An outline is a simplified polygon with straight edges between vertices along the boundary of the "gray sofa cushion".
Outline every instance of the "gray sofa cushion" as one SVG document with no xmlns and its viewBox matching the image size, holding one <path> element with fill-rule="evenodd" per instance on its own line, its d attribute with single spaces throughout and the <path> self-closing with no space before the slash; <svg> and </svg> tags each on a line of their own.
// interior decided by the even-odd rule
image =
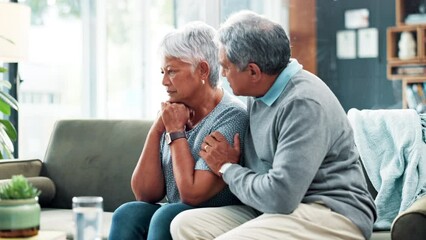
<svg viewBox="0 0 426 240">
<path fill-rule="evenodd" d="M 146 136 L 152 124 L 152 121 L 134 120 L 61 120 L 56 123 L 48 146 L 41 174 L 52 179 L 56 187 L 56 194 L 49 207 L 53 208 L 72 209 L 71 201 L 73 196 L 102 196 L 104 200 L 104 210 L 112 212 L 119 206 L 124 203 L 135 199 L 131 190 L 130 183 L 132 174 L 144 145 Z"/>
<path fill-rule="evenodd" d="M 49 205 L 52 199 L 54 198 L 56 191 L 55 185 L 51 179 L 46 177 L 29 177 L 28 180 L 34 187 L 38 188 L 41 192 L 40 196 L 39 197 L 39 203 L 42 207 L 45 206 Z"/>
<path fill-rule="evenodd" d="M 16 160 L 2 160 L 1 159 L 2 163 L 0 174 L 0 179 L 9 179 L 14 175 L 23 175 L 26 177 L 34 177 L 39 176 L 42 167 L 42 163 L 41 161 L 37 159 L 32 159 L 34 160 L 28 160 L 22 161 L 18 164 L 17 165 Z"/>
</svg>

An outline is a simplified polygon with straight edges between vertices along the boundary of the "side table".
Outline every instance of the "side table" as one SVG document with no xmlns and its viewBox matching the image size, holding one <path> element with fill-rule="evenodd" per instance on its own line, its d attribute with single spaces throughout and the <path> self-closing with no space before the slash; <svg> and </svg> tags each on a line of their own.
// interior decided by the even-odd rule
<svg viewBox="0 0 426 240">
<path fill-rule="evenodd" d="M 0 240 L 66 240 L 66 234 L 65 232 L 55 231 L 49 231 L 39 230 L 38 235 L 32 237 L 26 238 L 0 238 Z"/>
</svg>

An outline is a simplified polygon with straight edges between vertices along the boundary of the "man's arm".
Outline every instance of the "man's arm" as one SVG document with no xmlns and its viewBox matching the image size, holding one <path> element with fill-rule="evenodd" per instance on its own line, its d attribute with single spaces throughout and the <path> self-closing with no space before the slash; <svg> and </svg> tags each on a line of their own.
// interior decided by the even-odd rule
<svg viewBox="0 0 426 240">
<path fill-rule="evenodd" d="M 329 132 L 326 128 L 327 118 L 319 105 L 311 101 L 298 100 L 285 106 L 280 115 L 281 119 L 277 122 L 277 132 L 269 134 L 277 134 L 277 143 L 275 152 L 273 153 L 272 166 L 266 173 L 244 167 L 234 164 L 228 168 L 223 177 L 233 193 L 244 203 L 266 213 L 290 213 L 300 204 L 326 155 L 329 148 Z M 213 146 L 207 148 L 205 159 L 217 174 L 218 167 L 225 162 L 235 162 L 235 158 L 232 153 L 230 144 L 225 147 L 220 141 L 209 143 L 210 139 L 206 139 L 208 144 Z M 251 161 L 269 161 L 266 159 L 251 159 Z M 245 158 L 256 157 L 246 155 Z M 258 148 L 263 146 L 255 146 Z"/>
</svg>

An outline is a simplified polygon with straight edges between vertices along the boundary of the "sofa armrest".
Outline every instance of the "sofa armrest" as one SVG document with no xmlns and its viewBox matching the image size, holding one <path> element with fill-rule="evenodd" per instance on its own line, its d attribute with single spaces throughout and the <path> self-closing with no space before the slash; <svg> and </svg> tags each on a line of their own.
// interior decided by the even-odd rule
<svg viewBox="0 0 426 240">
<path fill-rule="evenodd" d="M 0 160 L 0 179 L 9 179 L 14 175 L 22 175 L 26 177 L 35 177 L 40 175 L 40 173 L 42 165 L 42 161 L 38 159 L 30 159 L 26 160 L 18 159 L 13 159 L 9 160 Z"/>
<path fill-rule="evenodd" d="M 426 194 L 424 196 L 418 199 L 406 210 L 398 215 L 395 219 L 392 225 L 391 232 L 391 239 L 394 240 L 411 239 L 409 240 L 418 239 L 426 239 Z"/>
</svg>

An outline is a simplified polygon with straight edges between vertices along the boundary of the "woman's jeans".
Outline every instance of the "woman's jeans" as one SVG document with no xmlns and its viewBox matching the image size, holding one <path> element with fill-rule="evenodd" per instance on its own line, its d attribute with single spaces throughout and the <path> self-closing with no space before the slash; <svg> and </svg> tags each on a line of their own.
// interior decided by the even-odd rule
<svg viewBox="0 0 426 240">
<path fill-rule="evenodd" d="M 190 206 L 182 203 L 167 203 L 163 205 L 158 204 L 154 204 L 138 201 L 125 203 L 114 211 L 108 240 L 137 240 L 141 239 L 154 240 L 164 240 L 171 239 L 170 228 L 170 223 L 177 214 L 183 211 L 194 208 Z"/>
</svg>

